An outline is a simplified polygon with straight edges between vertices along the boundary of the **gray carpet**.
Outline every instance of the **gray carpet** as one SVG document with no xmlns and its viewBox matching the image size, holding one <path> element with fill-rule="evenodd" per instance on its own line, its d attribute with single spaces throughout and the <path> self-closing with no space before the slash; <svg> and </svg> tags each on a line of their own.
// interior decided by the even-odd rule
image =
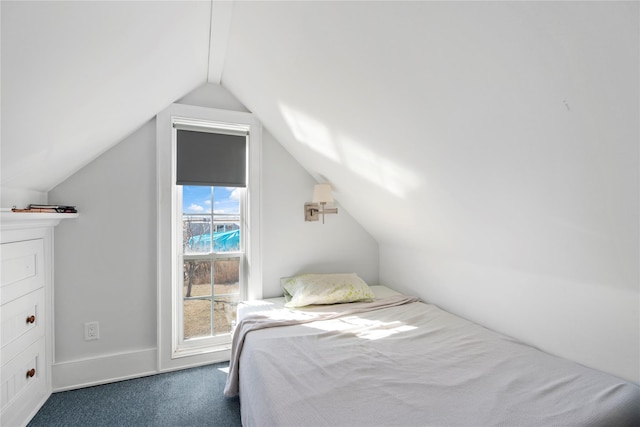
<svg viewBox="0 0 640 427">
<path fill-rule="evenodd" d="M 90 427 L 109 426 L 241 426 L 239 401 L 236 397 L 231 399 L 223 397 L 223 390 L 227 374 L 220 369 L 228 368 L 228 362 L 200 367 L 70 391 L 55 393 L 51 396 L 28 425 L 28 427 L 48 426 L 86 426 Z"/>
</svg>

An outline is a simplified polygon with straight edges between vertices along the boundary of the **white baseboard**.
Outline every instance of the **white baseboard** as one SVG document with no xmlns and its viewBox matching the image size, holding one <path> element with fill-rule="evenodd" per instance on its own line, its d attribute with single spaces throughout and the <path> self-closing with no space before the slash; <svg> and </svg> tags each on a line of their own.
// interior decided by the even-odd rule
<svg viewBox="0 0 640 427">
<path fill-rule="evenodd" d="M 54 392 L 69 390 L 108 383 L 151 375 L 158 373 L 157 364 L 157 348 L 151 348 L 131 352 L 114 354 L 78 360 L 55 363 L 52 368 L 52 387 Z"/>
</svg>

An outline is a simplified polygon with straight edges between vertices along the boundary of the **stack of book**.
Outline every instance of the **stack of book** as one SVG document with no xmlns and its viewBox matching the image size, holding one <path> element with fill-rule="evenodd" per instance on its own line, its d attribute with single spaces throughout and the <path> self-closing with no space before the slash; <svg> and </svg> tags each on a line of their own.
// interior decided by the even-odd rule
<svg viewBox="0 0 640 427">
<path fill-rule="evenodd" d="M 25 209 L 21 209 L 13 208 L 12 211 L 15 212 L 29 212 L 52 213 L 77 213 L 77 210 L 75 206 L 60 205 L 48 204 L 31 204 Z"/>
</svg>

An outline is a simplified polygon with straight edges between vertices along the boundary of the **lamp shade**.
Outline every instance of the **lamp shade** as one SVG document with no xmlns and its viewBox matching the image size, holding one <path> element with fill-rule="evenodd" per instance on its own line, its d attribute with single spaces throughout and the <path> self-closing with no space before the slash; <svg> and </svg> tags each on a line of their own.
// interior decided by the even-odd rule
<svg viewBox="0 0 640 427">
<path fill-rule="evenodd" d="M 334 199 L 333 200 L 331 185 L 329 184 L 316 184 L 314 188 L 313 203 L 333 203 Z"/>
</svg>

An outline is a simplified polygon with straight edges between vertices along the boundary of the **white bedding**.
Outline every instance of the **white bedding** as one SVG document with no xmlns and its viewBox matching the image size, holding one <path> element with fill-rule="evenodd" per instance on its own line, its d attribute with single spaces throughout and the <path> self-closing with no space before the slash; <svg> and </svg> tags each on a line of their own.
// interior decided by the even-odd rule
<svg viewBox="0 0 640 427">
<path fill-rule="evenodd" d="M 446 312 L 430 304 L 414 303 L 322 321 L 256 330 L 247 334 L 238 364 L 240 398 L 243 426 L 419 426 L 536 425 L 619 426 L 640 425 L 640 388 L 620 379 L 545 353 Z M 265 313 L 284 310 L 282 298 L 239 304 L 239 326 L 257 312 Z M 305 308 L 309 313 L 340 310 L 340 305 Z M 381 287 L 372 287 L 378 297 L 397 293 Z M 347 309 L 351 304 L 342 304 Z"/>
</svg>

